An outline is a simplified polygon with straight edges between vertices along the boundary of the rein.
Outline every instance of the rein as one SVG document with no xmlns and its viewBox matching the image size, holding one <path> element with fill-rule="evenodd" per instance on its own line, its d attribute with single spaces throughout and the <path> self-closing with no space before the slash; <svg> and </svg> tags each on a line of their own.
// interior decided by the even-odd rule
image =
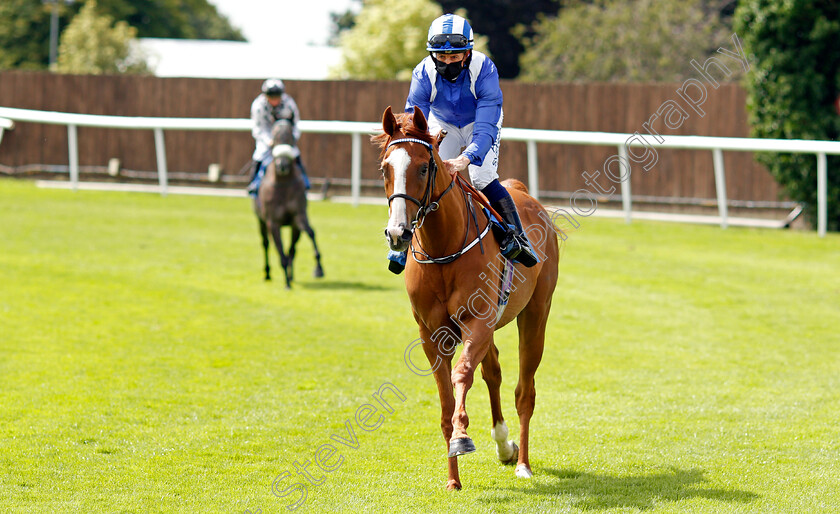
<svg viewBox="0 0 840 514">
<path fill-rule="evenodd" d="M 402 143 L 417 143 L 422 145 L 429 151 L 430 157 L 428 178 L 422 199 L 418 200 L 408 194 L 396 193 L 388 197 L 388 206 L 395 198 L 402 198 L 418 205 L 419 209 L 417 214 L 412 222 L 411 232 L 413 236 L 415 230 L 422 227 L 426 216 L 430 213 L 438 210 L 440 201 L 453 187 L 457 183 L 461 191 L 478 234 L 479 230 L 478 222 L 472 200 L 476 200 L 485 207 L 489 208 L 494 215 L 498 216 L 483 196 L 470 184 L 457 173 L 449 173 L 452 179 L 448 187 L 440 194 L 436 200 L 431 199 L 438 168 L 434 153 L 434 147 L 425 141 L 414 138 L 403 138 L 390 141 L 386 148 Z M 481 240 L 486 236 L 492 226 L 488 220 L 487 225 L 472 242 L 467 243 L 469 232 L 469 223 L 467 226 L 461 250 L 445 257 L 432 257 L 425 252 L 420 245 L 420 252 L 414 249 L 412 237 L 411 250 L 412 256 L 416 262 L 423 264 L 444 264 L 452 262 L 478 244 L 483 254 L 483 245 Z M 419 259 L 418 254 L 424 259 Z"/>
</svg>

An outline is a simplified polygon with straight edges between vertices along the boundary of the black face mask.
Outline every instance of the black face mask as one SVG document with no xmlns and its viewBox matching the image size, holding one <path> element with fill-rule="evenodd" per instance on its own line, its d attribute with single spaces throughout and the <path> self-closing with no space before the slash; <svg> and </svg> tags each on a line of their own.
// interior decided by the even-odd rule
<svg viewBox="0 0 840 514">
<path fill-rule="evenodd" d="M 465 61 L 454 62 L 447 64 L 432 57 L 435 65 L 436 70 L 442 77 L 451 82 L 454 82 L 460 74 L 463 69 Z"/>
</svg>

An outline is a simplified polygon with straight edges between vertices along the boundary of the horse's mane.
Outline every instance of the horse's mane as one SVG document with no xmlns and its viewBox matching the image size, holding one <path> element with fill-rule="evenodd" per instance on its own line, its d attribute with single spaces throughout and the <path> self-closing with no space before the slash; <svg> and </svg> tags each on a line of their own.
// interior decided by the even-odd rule
<svg viewBox="0 0 840 514">
<path fill-rule="evenodd" d="M 398 113 L 394 115 L 396 120 L 398 129 L 404 133 L 405 137 L 418 139 L 430 144 L 434 144 L 434 137 L 427 131 L 421 131 L 415 127 L 413 121 L 414 113 L 404 112 L 406 113 Z M 382 134 L 371 136 L 371 141 L 380 146 L 381 150 L 379 160 L 383 158 L 388 146 L 392 139 L 389 135 L 383 132 Z"/>
</svg>

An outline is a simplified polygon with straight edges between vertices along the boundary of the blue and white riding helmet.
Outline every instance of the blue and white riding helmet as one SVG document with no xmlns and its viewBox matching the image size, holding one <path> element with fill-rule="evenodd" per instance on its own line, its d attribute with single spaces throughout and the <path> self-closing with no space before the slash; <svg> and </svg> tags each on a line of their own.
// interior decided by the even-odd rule
<svg viewBox="0 0 840 514">
<path fill-rule="evenodd" d="M 462 52 L 473 48 L 473 31 L 467 20 L 460 16 L 453 14 L 445 14 L 432 22 L 429 29 L 427 43 L 427 51 L 432 52 Z"/>
<path fill-rule="evenodd" d="M 262 93 L 268 96 L 280 96 L 284 93 L 285 89 L 283 81 L 275 78 L 271 78 L 264 81 L 261 88 Z"/>
</svg>

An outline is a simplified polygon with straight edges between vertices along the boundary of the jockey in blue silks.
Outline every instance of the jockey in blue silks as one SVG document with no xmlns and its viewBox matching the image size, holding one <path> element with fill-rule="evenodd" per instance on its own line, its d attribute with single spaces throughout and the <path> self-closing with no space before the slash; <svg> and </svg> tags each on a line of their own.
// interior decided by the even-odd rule
<svg viewBox="0 0 840 514">
<path fill-rule="evenodd" d="M 444 129 L 447 133 L 440 145 L 439 153 L 447 168 L 459 172 L 468 171 L 472 184 L 485 195 L 508 226 L 508 231 L 500 245 L 504 256 L 529 267 L 539 262 L 524 231 L 514 202 L 506 188 L 499 183 L 497 169 L 503 112 L 502 108 L 503 98 L 496 67 L 489 57 L 473 48 L 473 32 L 469 23 L 460 15 L 446 14 L 433 21 L 428 32 L 427 50 L 430 54 L 414 68 L 405 110 L 411 112 L 416 105 L 428 119 L 430 131 L 435 134 Z"/>
<path fill-rule="evenodd" d="M 300 137 L 300 131 L 297 126 L 300 116 L 298 108 L 294 99 L 286 93 L 284 83 L 279 79 L 268 79 L 263 82 L 261 89 L 261 94 L 256 97 L 251 106 L 252 135 L 255 140 L 256 146 L 252 158 L 251 174 L 248 189 L 248 193 L 255 193 L 259 182 L 255 180 L 259 171 L 265 168 L 271 159 L 272 136 L 272 128 L 275 122 L 281 119 L 288 119 L 292 124 L 296 144 Z M 298 152 L 296 162 L 300 169 L 306 188 L 310 189 L 310 183 Z"/>
</svg>

